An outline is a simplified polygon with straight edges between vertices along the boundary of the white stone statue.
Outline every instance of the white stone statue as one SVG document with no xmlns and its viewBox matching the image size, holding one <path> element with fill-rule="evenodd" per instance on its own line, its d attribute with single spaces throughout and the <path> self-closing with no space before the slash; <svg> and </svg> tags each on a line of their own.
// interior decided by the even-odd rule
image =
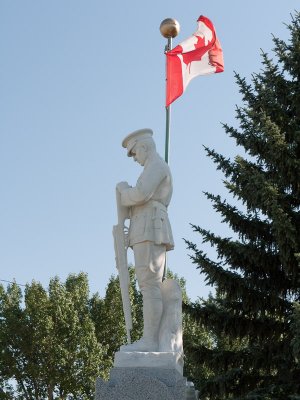
<svg viewBox="0 0 300 400">
<path fill-rule="evenodd" d="M 152 137 L 153 133 L 151 129 L 142 129 L 132 133 L 125 138 L 122 143 L 123 147 L 127 149 L 127 154 L 145 168 L 133 188 L 126 182 L 122 182 L 117 185 L 117 189 L 120 193 L 121 205 L 129 208 L 130 225 L 128 235 L 128 246 L 133 249 L 134 255 L 136 276 L 143 298 L 143 312 L 144 328 L 142 338 L 134 343 L 122 346 L 120 351 L 131 352 L 155 352 L 163 350 L 159 344 L 159 336 L 165 339 L 167 334 L 160 332 L 160 326 L 166 325 L 162 323 L 163 307 L 163 301 L 162 280 L 166 256 L 166 252 L 175 248 L 167 211 L 172 195 L 172 179 L 170 170 L 168 165 L 158 154 Z M 177 319 L 177 330 L 181 328 L 181 322 Z M 175 346 L 178 352 L 178 339 Z M 172 350 L 170 346 L 167 351 Z"/>
</svg>

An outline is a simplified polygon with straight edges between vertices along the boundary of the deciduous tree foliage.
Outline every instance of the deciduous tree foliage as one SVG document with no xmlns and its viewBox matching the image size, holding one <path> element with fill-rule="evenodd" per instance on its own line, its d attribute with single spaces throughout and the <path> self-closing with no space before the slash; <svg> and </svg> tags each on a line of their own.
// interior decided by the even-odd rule
<svg viewBox="0 0 300 400">
<path fill-rule="evenodd" d="M 207 148 L 207 153 L 226 177 L 225 186 L 241 206 L 232 205 L 217 195 L 206 193 L 215 210 L 221 214 L 223 223 L 227 223 L 234 233 L 234 237 L 222 237 L 194 224 L 193 229 L 202 236 L 203 242 L 209 242 L 216 250 L 218 258 L 212 261 L 195 243 L 187 242 L 194 262 L 206 278 L 207 283 L 216 286 L 217 297 L 188 308 L 190 315 L 215 336 L 215 345 L 213 349 L 194 345 L 194 359 L 210 368 L 213 374 L 202 387 L 202 395 L 211 399 L 228 399 L 275 400 L 300 399 L 300 387 L 299 350 L 299 326 L 299 309 L 297 304 L 294 312 L 293 302 L 300 303 L 300 271 L 299 262 L 300 240 L 300 16 L 296 11 L 288 27 L 290 38 L 288 43 L 274 37 L 274 59 L 262 52 L 262 70 L 253 76 L 250 84 L 237 74 L 237 80 L 243 100 L 243 105 L 237 108 L 238 129 L 224 124 L 225 132 L 244 148 L 246 156 L 238 156 L 233 160 L 227 158 L 213 150 Z"/>
<path fill-rule="evenodd" d="M 9 285 L 6 291 L 0 284 L 0 399 L 26 399 L 50 399 L 86 400 L 94 398 L 95 381 L 97 376 L 107 379 L 114 360 L 114 355 L 121 345 L 126 343 L 126 332 L 118 277 L 112 276 L 109 281 L 103 299 L 99 294 L 89 295 L 87 276 L 82 273 L 78 275 L 70 275 L 63 284 L 58 278 L 51 279 L 47 291 L 37 281 L 27 285 L 23 295 L 17 284 Z M 132 340 L 138 339 L 142 333 L 142 299 L 137 287 L 134 270 L 130 267 L 130 296 L 132 308 L 133 329 L 131 333 Z M 208 334 L 198 328 L 197 324 L 189 316 L 183 315 L 184 339 L 188 342 L 190 337 L 203 345 L 210 346 L 211 342 Z M 193 375 L 194 365 L 186 351 L 185 375 L 189 377 Z M 186 293 L 184 280 L 168 272 L 168 278 L 177 278 L 182 288 L 184 301 L 189 305 L 189 300 Z M 207 368 L 197 368 L 200 383 L 207 375 Z"/>
<path fill-rule="evenodd" d="M 16 284 L 12 284 L 6 291 L 0 285 L 0 374 L 4 390 L 0 394 L 0 398 L 7 399 L 13 398 L 30 400 L 53 399 L 91 399 L 94 393 L 95 377 L 101 374 L 101 369 L 105 369 L 105 347 L 97 341 L 94 324 L 90 314 L 88 284 L 86 274 L 69 275 L 65 283 L 61 283 L 57 277 L 50 281 L 48 292 L 37 282 L 26 285 L 23 304 L 23 297 L 20 289 Z M 11 381 L 13 388 L 4 389 Z M 13 392 L 13 397 L 9 397 L 9 392 Z"/>
</svg>

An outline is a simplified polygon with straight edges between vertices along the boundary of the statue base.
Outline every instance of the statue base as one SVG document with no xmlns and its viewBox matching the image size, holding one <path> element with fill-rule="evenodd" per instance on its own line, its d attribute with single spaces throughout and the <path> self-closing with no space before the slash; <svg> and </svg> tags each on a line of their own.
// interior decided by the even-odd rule
<svg viewBox="0 0 300 400">
<path fill-rule="evenodd" d="M 183 361 L 183 357 L 181 353 L 169 352 L 158 353 L 144 352 L 116 352 L 114 366 L 110 373 L 110 379 L 107 383 L 100 378 L 97 378 L 95 400 L 188 400 L 195 400 L 199 397 L 192 384 L 182 375 Z"/>
<path fill-rule="evenodd" d="M 120 351 L 115 354 L 114 367 L 120 367 L 143 368 L 154 368 L 173 369 L 178 371 L 182 376 L 183 372 L 184 359 L 182 354 L 178 352 L 122 352 Z"/>
</svg>

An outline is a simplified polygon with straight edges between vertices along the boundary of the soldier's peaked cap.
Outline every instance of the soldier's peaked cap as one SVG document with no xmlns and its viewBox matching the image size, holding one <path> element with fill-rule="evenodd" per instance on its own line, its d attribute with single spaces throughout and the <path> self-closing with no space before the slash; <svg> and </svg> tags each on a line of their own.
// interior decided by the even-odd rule
<svg viewBox="0 0 300 400">
<path fill-rule="evenodd" d="M 152 137 L 153 133 L 153 131 L 152 130 L 148 128 L 144 128 L 144 129 L 137 130 L 126 136 L 122 142 L 122 146 L 127 149 L 127 154 L 130 158 L 132 155 L 131 151 L 138 142 Z"/>
</svg>

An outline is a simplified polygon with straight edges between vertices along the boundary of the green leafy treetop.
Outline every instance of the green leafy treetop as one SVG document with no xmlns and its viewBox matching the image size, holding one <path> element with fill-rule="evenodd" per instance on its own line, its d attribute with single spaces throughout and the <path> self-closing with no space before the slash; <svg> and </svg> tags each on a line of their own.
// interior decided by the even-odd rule
<svg viewBox="0 0 300 400">
<path fill-rule="evenodd" d="M 82 273 L 78 275 L 70 275 L 63 284 L 56 278 L 50 280 L 48 291 L 34 281 L 26 286 L 24 298 L 17 284 L 9 285 L 6 291 L 0 284 L 0 400 L 21 399 L 49 399 L 87 400 L 94 398 L 95 381 L 98 376 L 108 380 L 110 370 L 113 365 L 114 355 L 121 345 L 126 343 L 126 332 L 118 277 L 111 277 L 107 286 L 105 295 L 102 299 L 97 293 L 89 297 L 87 276 Z M 142 299 L 137 287 L 134 270 L 130 267 L 130 296 L 132 308 L 133 329 L 131 333 L 134 341 L 142 335 Z M 211 344 L 208 334 L 198 329 L 197 325 L 187 314 L 183 315 L 184 339 L 187 343 L 192 340 L 207 346 Z M 194 364 L 187 348 L 186 355 L 185 372 L 188 377 L 193 376 Z M 185 289 L 185 281 L 168 271 L 168 278 L 177 278 L 182 288 L 184 302 L 190 304 Z M 207 375 L 207 368 L 197 369 L 200 382 Z"/>
<path fill-rule="evenodd" d="M 225 131 L 248 153 L 247 157 L 237 156 L 233 161 L 207 148 L 207 152 L 226 177 L 225 186 L 232 195 L 243 204 L 244 212 L 215 195 L 206 193 L 207 198 L 212 201 L 214 209 L 221 214 L 223 222 L 229 225 L 237 238 L 222 237 L 198 226 L 192 226 L 202 237 L 204 242 L 209 242 L 216 250 L 219 259 L 213 261 L 193 243 L 187 242 L 194 262 L 206 278 L 207 283 L 216 286 L 216 297 L 189 308 L 189 314 L 215 336 L 214 349 L 194 345 L 194 355 L 200 365 L 204 363 L 211 371 L 212 375 L 201 388 L 202 394 L 210 399 L 228 399 L 275 400 L 300 399 L 300 369 L 292 351 L 297 352 L 299 340 L 294 339 L 295 329 L 291 329 L 293 302 L 300 301 L 300 272 L 299 263 L 300 241 L 300 15 L 296 11 L 288 27 L 291 39 L 287 43 L 274 37 L 275 61 L 262 52 L 263 71 L 253 75 L 251 85 L 236 73 L 236 77 L 243 99 L 243 106 L 237 108 L 238 129 L 224 124 Z"/>
<path fill-rule="evenodd" d="M 24 399 L 28 400 L 57 399 L 92 399 L 94 394 L 95 376 L 100 376 L 105 367 L 104 362 L 105 347 L 97 341 L 94 324 L 89 311 L 89 297 L 87 276 L 82 273 L 78 275 L 70 275 L 63 285 L 57 277 L 51 280 L 47 292 L 39 283 L 33 282 L 25 286 L 24 307 L 22 301 L 22 294 L 17 284 L 12 284 L 6 291 L 0 285 L 0 383 L 2 379 L 4 391 L 0 392 L 0 399 Z M 15 385 L 9 384 L 12 380 Z"/>
</svg>

